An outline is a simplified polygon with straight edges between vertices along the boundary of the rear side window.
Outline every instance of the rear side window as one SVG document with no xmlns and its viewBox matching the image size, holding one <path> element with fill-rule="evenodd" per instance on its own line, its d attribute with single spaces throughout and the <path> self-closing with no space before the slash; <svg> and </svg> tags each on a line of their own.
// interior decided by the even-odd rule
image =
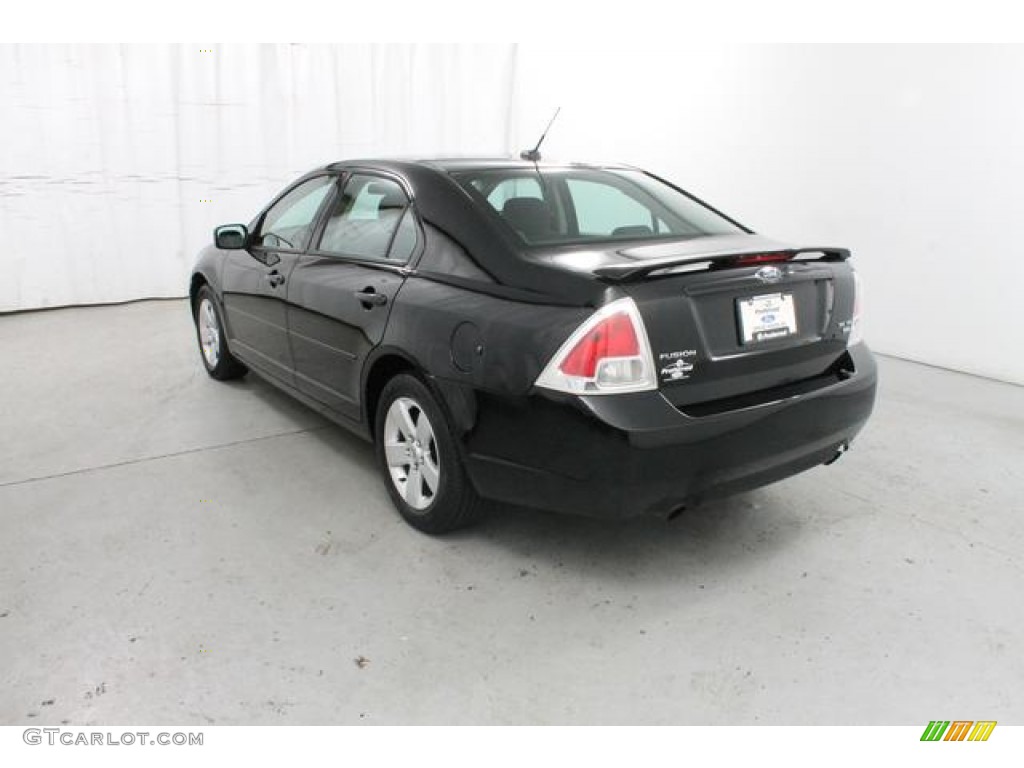
<svg viewBox="0 0 1024 768">
<path fill-rule="evenodd" d="M 396 232 L 393 238 L 388 256 L 389 260 L 404 263 L 412 257 L 418 240 L 418 233 L 414 215 L 411 207 L 407 207 L 402 216 Z"/>
<path fill-rule="evenodd" d="M 353 174 L 332 206 L 318 246 L 318 250 L 343 256 L 368 259 L 388 259 L 389 254 L 397 261 L 405 262 L 411 254 L 416 242 L 415 225 L 407 198 L 401 186 L 392 180 L 364 174 Z M 401 236 L 397 249 L 392 249 L 392 243 L 401 225 Z"/>
</svg>

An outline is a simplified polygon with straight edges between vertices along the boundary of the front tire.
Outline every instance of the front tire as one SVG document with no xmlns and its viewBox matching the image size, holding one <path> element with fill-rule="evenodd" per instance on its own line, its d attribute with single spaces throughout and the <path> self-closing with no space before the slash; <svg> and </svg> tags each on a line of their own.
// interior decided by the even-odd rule
<svg viewBox="0 0 1024 768">
<path fill-rule="evenodd" d="M 242 377 L 247 371 L 246 367 L 232 355 L 228 348 L 222 315 L 214 293 L 209 287 L 204 285 L 199 291 L 196 298 L 194 318 L 201 357 L 205 368 L 211 377 L 218 380 L 228 380 Z"/>
<path fill-rule="evenodd" d="M 454 436 L 449 420 L 427 386 L 418 377 L 400 373 L 386 384 L 381 394 L 375 420 L 375 453 L 391 498 L 403 518 L 413 527 L 430 534 L 444 533 L 473 524 L 482 515 L 482 502 L 471 484 L 459 459 Z"/>
</svg>

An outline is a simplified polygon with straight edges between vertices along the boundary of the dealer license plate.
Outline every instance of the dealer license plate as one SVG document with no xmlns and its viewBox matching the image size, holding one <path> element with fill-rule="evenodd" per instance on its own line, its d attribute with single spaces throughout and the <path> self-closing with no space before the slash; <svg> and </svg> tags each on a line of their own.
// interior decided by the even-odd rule
<svg viewBox="0 0 1024 768">
<path fill-rule="evenodd" d="M 776 293 L 737 299 L 739 312 L 741 336 L 743 344 L 753 344 L 787 337 L 797 333 L 797 327 L 793 295 L 789 293 Z"/>
</svg>

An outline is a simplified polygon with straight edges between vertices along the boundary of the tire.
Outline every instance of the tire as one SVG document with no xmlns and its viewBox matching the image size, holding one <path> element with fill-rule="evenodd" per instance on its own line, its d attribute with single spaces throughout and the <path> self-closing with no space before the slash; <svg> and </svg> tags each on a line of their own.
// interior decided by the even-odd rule
<svg viewBox="0 0 1024 768">
<path fill-rule="evenodd" d="M 375 453 L 389 493 L 400 514 L 413 527 L 430 534 L 441 534 L 471 525 L 482 516 L 483 504 L 465 473 L 460 459 L 450 421 L 427 386 L 418 377 L 408 374 L 399 374 L 388 381 L 381 393 L 375 419 Z"/>
<path fill-rule="evenodd" d="M 233 356 L 228 348 L 222 314 L 214 292 L 205 284 L 199 291 L 196 298 L 194 318 L 201 359 L 208 374 L 214 379 L 223 381 L 241 377 L 247 372 L 247 368 Z"/>
</svg>

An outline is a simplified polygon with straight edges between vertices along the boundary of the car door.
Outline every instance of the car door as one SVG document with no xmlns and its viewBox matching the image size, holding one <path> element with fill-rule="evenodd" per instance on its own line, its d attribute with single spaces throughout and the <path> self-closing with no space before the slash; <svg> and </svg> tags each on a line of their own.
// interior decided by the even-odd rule
<svg viewBox="0 0 1024 768">
<path fill-rule="evenodd" d="M 367 355 L 382 339 L 391 307 L 405 278 L 406 266 L 418 248 L 420 229 L 408 193 L 397 178 L 368 171 L 355 171 L 338 180 L 339 190 L 331 201 L 308 254 L 298 258 L 288 283 L 288 322 L 297 388 L 344 416 L 358 421 L 361 415 L 360 381 Z"/>
<path fill-rule="evenodd" d="M 333 179 L 327 174 L 300 182 L 285 192 L 259 217 L 252 239 L 252 245 L 246 250 L 227 251 L 222 275 L 223 299 L 230 347 L 245 361 L 263 372 L 294 385 L 292 356 L 287 334 L 286 303 L 287 281 L 301 253 L 307 248 L 319 211 L 332 187 Z"/>
</svg>

